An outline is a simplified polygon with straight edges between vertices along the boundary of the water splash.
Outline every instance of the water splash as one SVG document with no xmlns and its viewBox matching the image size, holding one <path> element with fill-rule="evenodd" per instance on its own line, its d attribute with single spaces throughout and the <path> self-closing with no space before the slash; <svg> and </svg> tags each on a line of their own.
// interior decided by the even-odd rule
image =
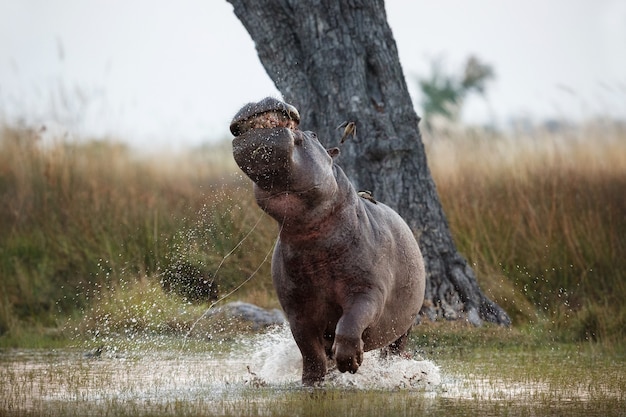
<svg viewBox="0 0 626 417">
<path fill-rule="evenodd" d="M 277 238 L 270 249 L 266 254 L 260 265 L 242 282 L 232 290 L 226 294 L 218 298 L 216 301 L 212 302 L 202 315 L 197 319 L 193 323 L 183 339 L 183 344 L 182 349 L 184 349 L 186 341 L 198 323 L 207 316 L 214 306 L 230 296 L 236 292 L 254 277 L 272 253 L 277 241 Z M 232 250 L 225 255 L 213 274 L 214 280 L 217 275 L 225 260 L 237 250 L 241 245 L 251 234 L 257 227 L 264 215 L 264 211 L 259 217 L 250 231 L 237 243 Z"/>
<path fill-rule="evenodd" d="M 434 388 L 441 384 L 440 368 L 430 361 L 395 356 L 383 358 L 378 351 L 365 352 L 362 366 L 355 374 L 341 373 L 335 368 L 330 370 L 324 383 L 326 387 L 357 389 L 361 390 L 394 390 L 398 389 L 421 390 Z M 248 361 L 249 383 L 261 385 L 268 385 L 300 383 L 302 368 L 302 358 L 298 348 L 290 333 L 289 327 L 286 325 L 259 336 L 251 342 L 247 351 L 251 351 Z"/>
</svg>

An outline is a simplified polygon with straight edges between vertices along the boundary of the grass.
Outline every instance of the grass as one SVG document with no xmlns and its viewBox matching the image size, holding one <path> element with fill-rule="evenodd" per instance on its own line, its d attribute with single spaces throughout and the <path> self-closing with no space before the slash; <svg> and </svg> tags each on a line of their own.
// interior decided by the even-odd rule
<svg viewBox="0 0 626 417">
<path fill-rule="evenodd" d="M 216 282 L 222 295 L 236 288 L 260 266 L 259 272 L 231 298 L 254 302 L 265 307 L 277 307 L 265 256 L 271 248 L 277 231 L 273 222 L 254 205 L 249 186 L 233 164 L 228 143 L 177 154 L 142 156 L 111 140 L 88 140 L 39 146 L 36 132 L 4 126 L 0 132 L 0 346 L 54 345 L 78 333 L 84 337 L 141 332 L 169 334 L 186 331 L 208 304 L 198 304 L 188 285 L 163 287 L 160 281 L 180 270 L 192 270 L 201 281 Z M 481 287 L 513 317 L 515 331 L 524 331 L 532 341 L 592 342 L 623 349 L 626 336 L 626 309 L 621 301 L 626 297 L 626 199 L 626 127 L 616 123 L 600 123 L 554 132 L 535 131 L 530 134 L 499 134 L 471 131 L 426 141 L 429 163 L 458 247 L 475 267 Z M 447 337 L 453 344 L 455 331 L 451 328 Z"/>
<path fill-rule="evenodd" d="M 225 161 L 216 166 L 215 149 L 197 150 L 187 155 L 172 158 L 140 159 L 123 146 L 110 141 L 86 141 L 74 144 L 62 143 L 46 148 L 39 147 L 33 132 L 5 127 L 0 133 L 0 299 L 0 335 L 11 336 L 28 329 L 58 327 L 65 318 L 81 314 L 105 293 L 146 278 L 158 282 L 163 273 L 178 266 L 181 259 L 193 265 L 210 280 L 215 280 L 224 292 L 230 290 L 259 265 L 271 242 L 272 224 L 265 218 L 247 240 L 247 251 L 234 253 L 230 262 L 221 268 L 219 277 L 211 276 L 224 256 L 239 242 L 258 220 L 261 212 L 252 210 L 248 187 Z M 267 266 L 259 276 L 269 276 Z M 267 283 L 257 288 L 266 288 L 271 284 Z"/>
</svg>

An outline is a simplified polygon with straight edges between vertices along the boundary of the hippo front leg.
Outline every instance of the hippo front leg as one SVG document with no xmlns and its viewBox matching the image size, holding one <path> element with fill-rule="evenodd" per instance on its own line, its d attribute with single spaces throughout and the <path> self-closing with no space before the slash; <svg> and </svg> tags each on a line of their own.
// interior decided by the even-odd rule
<svg viewBox="0 0 626 417">
<path fill-rule="evenodd" d="M 344 309 L 344 313 L 337 324 L 333 349 L 333 354 L 338 368 L 340 372 L 348 372 L 355 373 L 363 362 L 364 344 L 362 337 L 365 330 L 378 316 L 380 311 L 377 304 L 371 300 L 367 299 L 363 299 L 353 303 L 349 308 Z"/>
<path fill-rule="evenodd" d="M 295 327 L 291 324 L 292 333 L 302 355 L 303 362 L 302 383 L 309 386 L 322 383 L 327 372 L 327 357 L 325 348 L 323 338 L 310 328 L 304 327 Z"/>
<path fill-rule="evenodd" d="M 357 371 L 363 360 L 363 350 L 364 344 L 361 337 L 336 335 L 333 349 L 334 355 L 338 370 L 342 372 L 350 371 L 348 372 L 353 373 Z"/>
</svg>

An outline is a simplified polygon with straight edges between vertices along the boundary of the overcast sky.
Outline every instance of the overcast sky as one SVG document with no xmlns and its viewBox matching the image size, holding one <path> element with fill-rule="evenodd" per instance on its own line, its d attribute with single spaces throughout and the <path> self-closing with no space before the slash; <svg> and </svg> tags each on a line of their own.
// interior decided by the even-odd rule
<svg viewBox="0 0 626 417">
<path fill-rule="evenodd" d="M 184 146 L 227 137 L 229 120 L 243 103 L 278 93 L 257 58 L 253 43 L 225 0 L 0 0 L 0 119 L 11 122 L 19 119 L 30 125 L 60 123 L 80 135 L 113 135 L 138 145 L 150 143 Z M 387 0 L 387 14 L 398 45 L 403 67 L 410 86 L 417 75 L 428 75 L 432 60 L 441 59 L 449 71 L 457 71 L 471 53 L 493 66 L 497 77 L 488 89 L 487 98 L 469 100 L 462 119 L 469 123 L 505 123 L 512 118 L 528 118 L 538 121 L 553 118 L 578 121 L 602 115 L 626 118 L 626 0 L 440 0 L 423 1 Z M 419 114 L 419 97 L 413 90 Z"/>
</svg>

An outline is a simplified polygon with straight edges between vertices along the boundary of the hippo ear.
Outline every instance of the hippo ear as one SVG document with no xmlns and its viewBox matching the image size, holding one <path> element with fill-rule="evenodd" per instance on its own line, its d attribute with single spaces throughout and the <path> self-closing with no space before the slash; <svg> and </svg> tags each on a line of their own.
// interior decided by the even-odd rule
<svg viewBox="0 0 626 417">
<path fill-rule="evenodd" d="M 334 148 L 327 149 L 328 154 L 333 158 L 337 157 L 340 153 L 340 149 L 336 147 L 332 147 Z"/>
</svg>

